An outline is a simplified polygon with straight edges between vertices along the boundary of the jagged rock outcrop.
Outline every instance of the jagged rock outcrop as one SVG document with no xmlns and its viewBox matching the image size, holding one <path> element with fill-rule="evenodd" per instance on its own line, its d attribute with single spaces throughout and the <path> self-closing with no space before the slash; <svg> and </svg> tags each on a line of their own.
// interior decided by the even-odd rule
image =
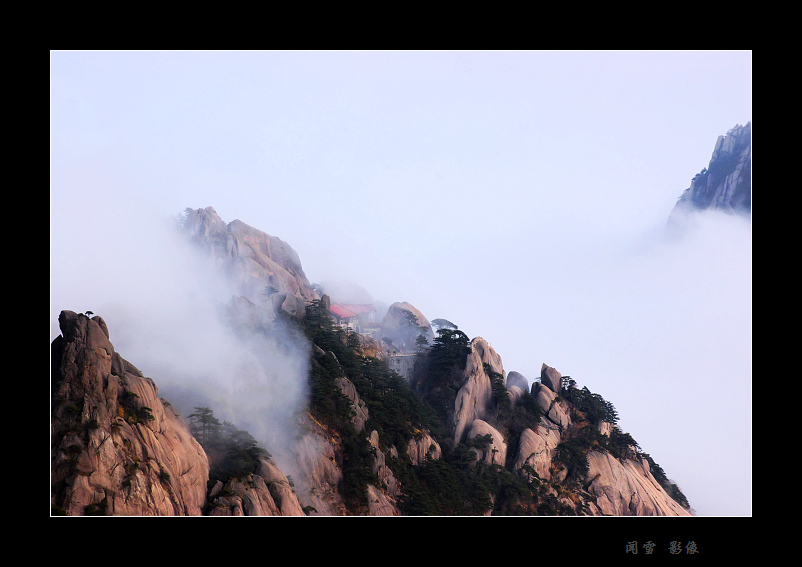
<svg viewBox="0 0 802 567">
<path fill-rule="evenodd" d="M 571 423 L 569 406 L 556 393 L 542 383 L 537 383 L 533 385 L 533 394 L 546 419 L 547 419 L 561 430 L 566 429 Z"/>
<path fill-rule="evenodd" d="M 524 375 L 516 371 L 511 371 L 507 374 L 505 384 L 508 389 L 514 386 L 518 386 L 523 392 L 527 392 L 531 390 L 530 389 L 528 382 Z"/>
<path fill-rule="evenodd" d="M 470 342 L 471 352 L 468 356 L 463 376 L 464 381 L 456 396 L 454 412 L 454 443 L 464 442 L 464 437 L 474 420 L 485 417 L 492 395 L 492 382 L 485 369 L 487 363 L 492 371 L 504 376 L 504 372 L 501 358 L 483 337 L 476 337 Z"/>
<path fill-rule="evenodd" d="M 519 386 L 515 385 L 507 388 L 509 398 L 512 405 L 515 405 L 522 396 L 526 392 L 519 387 Z"/>
<path fill-rule="evenodd" d="M 587 490 L 594 498 L 595 504 L 600 510 L 602 514 L 620 516 L 690 516 L 691 514 L 670 497 L 654 478 L 650 471 L 648 462 L 644 459 L 617 459 L 608 453 L 595 451 L 588 454 L 589 469 L 586 478 L 591 480 Z"/>
<path fill-rule="evenodd" d="M 52 343 L 51 504 L 68 515 L 102 514 L 107 515 L 201 515 L 206 499 L 206 486 L 209 476 L 209 465 L 205 452 L 191 434 L 187 424 L 166 401 L 159 398 L 156 384 L 114 351 L 104 319 L 62 310 L 59 319 L 62 334 Z"/>
<path fill-rule="evenodd" d="M 622 456 L 616 457 L 604 450 L 591 450 L 586 454 L 588 469 L 583 476 L 586 490 L 593 500 L 585 503 L 584 513 L 592 515 L 618 515 L 687 516 L 692 515 L 670 496 L 651 473 L 649 462 L 637 453 L 634 447 L 629 447 Z M 543 364 L 540 383 L 533 384 L 532 393 L 543 414 L 537 427 L 523 430 L 518 441 L 518 450 L 512 462 L 512 468 L 531 480 L 531 475 L 526 467 L 531 467 L 541 480 L 563 483 L 569 471 L 556 458 L 559 445 L 570 442 L 584 424 L 573 422 L 571 403 L 560 398 L 551 388 L 558 388 L 562 377 L 556 369 Z M 605 421 L 594 424 L 601 435 L 609 437 L 616 426 Z M 570 499 L 561 501 L 564 505 L 572 507 Z"/>
<path fill-rule="evenodd" d="M 197 245 L 211 254 L 224 272 L 229 276 L 236 287 L 237 293 L 259 306 L 269 307 L 267 313 L 275 313 L 280 309 L 298 318 L 304 317 L 306 302 L 319 298 L 303 271 L 299 257 L 293 248 L 282 240 L 254 228 L 237 219 L 227 224 L 218 216 L 213 206 L 200 209 L 187 209 L 183 227 Z"/>
<path fill-rule="evenodd" d="M 320 424 L 316 422 L 308 415 L 306 431 L 300 438 L 296 446 L 296 460 L 303 476 L 301 480 L 303 486 L 299 491 L 299 496 L 302 503 L 309 511 L 308 516 L 337 516 L 346 515 L 347 511 L 342 498 L 338 491 L 338 487 L 343 477 L 342 469 L 337 459 L 335 448 L 337 442 L 333 434 Z"/>
<path fill-rule="evenodd" d="M 217 483 L 207 495 L 210 465 L 206 452 L 193 436 L 185 419 L 178 414 L 167 400 L 159 398 L 157 384 L 114 351 L 105 321 L 99 318 L 62 310 L 59 321 L 62 334 L 51 343 L 52 377 L 51 462 L 52 467 L 51 500 L 54 511 L 70 515 L 275 515 L 305 515 L 296 494 L 285 474 L 268 458 L 261 459 L 258 470 L 244 478 Z"/>
<path fill-rule="evenodd" d="M 503 466 L 506 462 L 507 450 L 507 445 L 502 434 L 488 423 L 480 419 L 475 419 L 471 424 L 467 437 L 468 440 L 474 440 L 478 437 L 490 436 L 491 441 L 484 449 L 478 449 L 478 460 L 490 465 L 494 464 Z"/>
<path fill-rule="evenodd" d="M 422 334 L 430 346 L 434 336 L 430 322 L 418 309 L 408 302 L 396 302 L 391 305 L 383 318 L 378 338 L 383 339 L 390 339 L 392 348 L 404 352 L 412 352 L 417 349 L 416 340 Z"/>
<path fill-rule="evenodd" d="M 355 430 L 359 432 L 363 431 L 366 421 L 368 420 L 369 414 L 366 404 L 360 398 L 353 383 L 345 377 L 339 377 L 336 382 L 342 393 L 350 399 L 353 414 L 351 420 Z"/>
<path fill-rule="evenodd" d="M 559 394 L 562 386 L 561 382 L 562 376 L 557 370 L 543 363 L 541 369 L 541 374 L 540 385 L 547 387 L 552 393 Z"/>
<path fill-rule="evenodd" d="M 736 125 L 725 135 L 718 136 L 708 167 L 693 177 L 690 186 L 682 193 L 669 217 L 669 224 L 680 222 L 684 214 L 698 210 L 713 209 L 745 214 L 751 213 L 751 121 L 744 126 Z"/>
<path fill-rule="evenodd" d="M 580 493 L 564 489 L 569 471 L 557 457 L 561 444 L 570 444 L 584 424 L 574 422 L 572 404 L 561 396 L 563 377 L 555 368 L 542 364 L 540 381 L 533 384 L 531 394 L 543 414 L 535 428 L 524 428 L 517 440 L 517 451 L 509 460 L 510 468 L 532 481 L 532 470 L 544 485 L 545 494 L 565 510 L 592 515 L 656 515 L 689 516 L 689 512 L 672 499 L 651 473 L 648 462 L 631 447 L 624 456 L 617 458 L 607 451 L 593 450 L 587 454 L 588 470 L 583 476 L 591 499 L 587 502 Z M 493 408 L 490 372 L 504 375 L 501 358 L 484 339 L 478 337 L 472 341 L 464 372 L 464 382 L 457 395 L 454 420 L 454 443 L 467 442 L 477 453 L 477 461 L 490 465 L 506 465 L 508 441 L 503 432 L 486 419 L 493 417 Z M 593 424 L 601 434 L 609 437 L 614 426 L 604 421 Z M 518 384 L 507 388 L 512 402 L 524 395 Z M 484 448 L 478 437 L 489 441 Z"/>
<path fill-rule="evenodd" d="M 339 491 L 339 486 L 344 477 L 335 447 L 339 445 L 336 434 L 331 433 L 323 426 L 316 423 L 308 416 L 311 421 L 298 446 L 297 459 L 299 469 L 303 475 L 303 483 L 306 488 L 300 491 L 300 499 L 310 511 L 310 515 L 346 515 L 347 511 Z M 367 489 L 368 515 L 375 516 L 396 516 L 401 514 L 396 501 L 401 493 L 400 484 L 387 464 L 385 451 L 380 447 L 378 431 L 365 432 L 365 424 L 369 418 L 369 412 L 366 405 L 361 399 L 352 382 L 343 376 L 334 381 L 340 390 L 349 400 L 352 414 L 351 423 L 357 433 L 364 434 L 373 455 L 371 469 L 378 481 L 378 485 L 369 485 Z M 393 458 L 398 458 L 399 454 L 396 447 L 391 446 L 387 451 Z M 418 447 L 411 440 L 410 445 L 417 453 Z M 423 438 L 432 440 L 428 433 Z M 439 457 L 439 446 L 436 453 Z"/>
<path fill-rule="evenodd" d="M 513 470 L 519 471 L 525 466 L 531 466 L 540 477 L 547 480 L 551 478 L 551 465 L 555 450 L 560 441 L 560 432 L 555 425 L 549 423 L 543 417 L 536 431 L 529 428 L 524 429 L 519 439 L 518 452 L 513 465 Z"/>
<path fill-rule="evenodd" d="M 256 473 L 247 475 L 243 478 L 232 478 L 226 482 L 218 481 L 209 492 L 206 516 L 306 516 L 288 477 L 269 459 L 261 458 Z"/>
<path fill-rule="evenodd" d="M 411 463 L 416 466 L 422 464 L 427 458 L 433 460 L 441 458 L 442 454 L 442 450 L 437 440 L 428 433 L 424 433 L 410 440 L 407 446 L 407 454 L 409 455 Z"/>
<path fill-rule="evenodd" d="M 260 459 L 260 461 L 256 476 L 263 479 L 282 516 L 301 516 L 305 515 L 297 495 L 289 479 L 285 473 L 279 469 L 275 463 L 268 459 Z"/>
<path fill-rule="evenodd" d="M 368 499 L 369 509 L 368 516 L 397 516 L 401 515 L 396 502 L 401 495 L 400 484 L 386 463 L 386 456 L 380 447 L 378 431 L 373 430 L 368 439 L 374 455 L 372 470 L 379 480 L 380 486 L 368 485 Z M 390 447 L 389 452 L 391 457 L 398 458 L 398 450 L 394 447 Z"/>
<path fill-rule="evenodd" d="M 209 509 L 206 515 L 213 516 L 278 516 L 282 515 L 272 496 L 266 483 L 260 476 L 251 474 L 242 479 L 233 479 L 226 483 L 218 481 L 209 493 Z"/>
</svg>

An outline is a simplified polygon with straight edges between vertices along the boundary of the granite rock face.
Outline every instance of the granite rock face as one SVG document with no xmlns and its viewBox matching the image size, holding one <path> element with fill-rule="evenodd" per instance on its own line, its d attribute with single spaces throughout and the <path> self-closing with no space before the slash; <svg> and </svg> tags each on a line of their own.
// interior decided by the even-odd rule
<svg viewBox="0 0 802 567">
<path fill-rule="evenodd" d="M 211 206 L 202 209 L 188 210 L 182 227 L 197 246 L 211 255 L 221 270 L 227 274 L 236 288 L 236 293 L 256 305 L 269 307 L 268 314 L 282 310 L 298 318 L 304 317 L 306 302 L 320 298 L 305 275 L 298 255 L 290 245 L 278 238 L 256 229 L 238 220 L 226 224 Z"/>
<path fill-rule="evenodd" d="M 152 516 L 249 515 L 297 516 L 305 514 L 288 478 L 271 460 L 263 458 L 257 471 L 246 478 L 217 483 L 207 495 L 210 465 L 206 452 L 193 436 L 186 421 L 167 400 L 159 397 L 156 383 L 117 353 L 109 339 L 108 328 L 102 318 L 62 310 L 59 320 L 62 333 L 51 345 L 52 415 L 51 420 L 51 503 L 53 510 L 67 515 Z"/>
<path fill-rule="evenodd" d="M 206 515 L 211 516 L 302 516 L 306 515 L 288 478 L 271 460 L 262 458 L 256 473 L 247 475 L 242 478 L 233 478 L 224 483 L 218 480 L 209 492 Z"/>
<path fill-rule="evenodd" d="M 429 320 L 413 305 L 408 302 L 396 302 L 391 305 L 383 318 L 378 338 L 383 340 L 390 339 L 392 348 L 404 352 L 413 352 L 417 349 L 416 340 L 419 335 L 423 335 L 428 345 L 432 344 L 434 334 Z"/>
<path fill-rule="evenodd" d="M 494 464 L 503 466 L 505 464 L 507 455 L 507 445 L 502 434 L 496 429 L 486 422 L 480 419 L 475 419 L 472 423 L 467 436 L 468 441 L 474 440 L 478 437 L 482 437 L 489 436 L 490 443 L 484 448 L 479 451 L 478 460 L 492 466 Z"/>
<path fill-rule="evenodd" d="M 303 485 L 299 491 L 299 497 L 303 505 L 310 509 L 309 516 L 339 516 L 346 515 L 347 511 L 342 498 L 337 488 L 344 477 L 335 447 L 337 442 L 333 434 L 309 417 L 307 425 L 307 431 L 299 440 L 296 446 L 296 460 L 302 472 L 301 481 Z"/>
<path fill-rule="evenodd" d="M 513 465 L 514 470 L 519 471 L 525 466 L 531 466 L 540 477 L 547 480 L 551 478 L 551 464 L 555 449 L 560 441 L 560 434 L 558 428 L 542 419 L 536 430 L 528 428 L 523 431 L 520 438 L 518 452 Z"/>
<path fill-rule="evenodd" d="M 492 382 L 485 369 L 486 363 L 493 372 L 504 375 L 501 358 L 483 337 L 476 337 L 470 342 L 471 352 L 467 358 L 465 369 L 463 373 L 462 384 L 457 393 L 454 410 L 454 434 L 453 438 L 455 443 L 463 442 L 466 434 L 475 420 L 484 418 L 489 410 L 492 397 Z"/>
<path fill-rule="evenodd" d="M 436 439 L 426 432 L 410 440 L 407 446 L 407 454 L 409 455 L 411 463 L 416 466 L 422 464 L 427 458 L 433 460 L 441 458 L 442 454 L 442 450 Z"/>
<path fill-rule="evenodd" d="M 562 377 L 560 373 L 555 369 L 543 363 L 541 369 L 541 376 L 540 385 L 546 387 L 555 394 L 559 394 L 562 387 L 561 381 Z"/>
<path fill-rule="evenodd" d="M 538 405 L 543 413 L 546 419 L 563 430 L 568 428 L 571 422 L 570 413 L 570 409 L 567 403 L 562 400 L 559 396 L 546 386 L 541 383 L 534 385 L 533 392 Z"/>
<path fill-rule="evenodd" d="M 259 475 L 249 475 L 242 479 L 233 479 L 225 484 L 221 481 L 216 482 L 209 494 L 210 507 L 207 515 L 212 516 L 281 516 L 280 512 L 265 482 Z"/>
<path fill-rule="evenodd" d="M 586 478 L 591 479 L 588 490 L 602 514 L 620 516 L 690 516 L 691 514 L 670 497 L 654 478 L 650 471 L 648 462 L 641 458 L 625 459 L 616 459 L 608 453 L 595 451 L 588 454 L 589 469 Z"/>
<path fill-rule="evenodd" d="M 530 388 L 527 379 L 520 373 L 516 371 L 510 371 L 507 375 L 505 384 L 508 389 L 514 386 L 518 386 L 523 392 L 529 392 Z"/>
<path fill-rule="evenodd" d="M 744 126 L 736 125 L 726 134 L 718 137 L 707 168 L 694 176 L 689 187 L 682 193 L 669 217 L 669 223 L 681 222 L 683 215 L 697 210 L 715 209 L 734 213 L 751 214 L 751 152 L 752 148 L 751 121 Z"/>
<path fill-rule="evenodd" d="M 400 482 L 396 479 L 390 467 L 386 465 L 388 456 L 398 458 L 399 454 L 397 448 L 393 446 L 389 447 L 386 453 L 381 449 L 378 432 L 373 430 L 368 438 L 374 457 L 371 469 L 378 479 L 378 486 L 372 485 L 368 487 L 368 516 L 397 516 L 401 515 L 397 502 L 401 494 Z"/>
<path fill-rule="evenodd" d="M 419 431 L 410 439 L 405 447 L 382 446 L 377 430 L 368 431 L 365 426 L 370 418 L 369 408 L 361 399 L 352 382 L 343 376 L 335 380 L 337 388 L 349 400 L 351 417 L 350 422 L 356 433 L 362 435 L 367 442 L 372 456 L 371 471 L 377 482 L 367 487 L 367 509 L 360 513 L 371 516 L 401 516 L 398 501 L 402 494 L 402 486 L 387 463 L 389 458 L 399 459 L 404 451 L 413 465 L 422 464 L 426 459 L 435 460 L 441 457 L 441 448 L 429 431 Z M 342 442 L 337 433 L 317 422 L 308 414 L 303 428 L 304 432 L 297 445 L 296 458 L 301 484 L 298 493 L 298 500 L 311 516 L 340 516 L 350 514 L 339 491 L 344 477 L 341 448 Z"/>
<path fill-rule="evenodd" d="M 201 515 L 206 499 L 206 486 L 209 476 L 209 464 L 204 450 L 190 433 L 187 423 L 165 400 L 159 398 L 156 384 L 114 351 L 103 319 L 62 310 L 59 320 L 62 335 L 53 340 L 52 349 L 51 490 L 51 505 L 69 515 L 101 514 L 106 515 Z"/>
<path fill-rule="evenodd" d="M 507 387 L 507 391 L 511 405 L 515 405 L 525 392 L 518 386 L 514 386 Z"/>
</svg>

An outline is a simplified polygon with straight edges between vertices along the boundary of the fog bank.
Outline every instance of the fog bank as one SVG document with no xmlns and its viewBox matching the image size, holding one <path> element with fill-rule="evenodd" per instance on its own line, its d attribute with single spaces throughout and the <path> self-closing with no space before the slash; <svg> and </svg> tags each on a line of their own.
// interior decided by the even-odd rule
<svg viewBox="0 0 802 567">
<path fill-rule="evenodd" d="M 256 334 L 242 336 L 234 332 L 227 319 L 225 308 L 236 291 L 214 263 L 176 230 L 175 219 L 155 213 L 122 197 L 93 205 L 89 209 L 60 219 L 59 230 L 68 233 L 69 239 L 54 234 L 51 243 L 51 341 L 60 333 L 57 320 L 60 310 L 90 311 L 106 320 L 115 350 L 156 382 L 160 393 L 186 417 L 197 406 L 209 406 L 220 421 L 228 421 L 252 434 L 288 473 L 295 469 L 290 446 L 297 432 L 295 413 L 305 408 L 308 370 L 308 345 L 287 332 L 279 339 Z"/>
</svg>

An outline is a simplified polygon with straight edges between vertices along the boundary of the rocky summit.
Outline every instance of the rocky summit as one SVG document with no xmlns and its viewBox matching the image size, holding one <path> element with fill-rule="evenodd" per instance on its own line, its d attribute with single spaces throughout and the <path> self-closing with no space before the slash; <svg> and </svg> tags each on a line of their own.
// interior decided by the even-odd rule
<svg viewBox="0 0 802 567">
<path fill-rule="evenodd" d="M 752 144 L 752 125 L 749 121 L 746 125 L 736 125 L 725 134 L 718 137 L 708 165 L 693 177 L 689 187 L 682 193 L 670 215 L 670 222 L 678 222 L 682 215 L 693 211 L 713 209 L 740 214 L 751 214 L 751 166 Z"/>
<path fill-rule="evenodd" d="M 221 271 L 229 277 L 237 292 L 237 296 L 244 298 L 256 305 L 263 305 L 267 299 L 271 308 L 268 313 L 273 314 L 280 310 L 297 317 L 303 317 L 306 302 L 320 297 L 312 287 L 303 270 L 297 253 L 290 245 L 278 238 L 256 229 L 238 220 L 225 224 L 212 206 L 200 209 L 185 209 L 183 221 L 183 229 L 188 237 L 202 250 L 213 258 Z"/>
<path fill-rule="evenodd" d="M 168 402 L 159 398 L 157 385 L 115 351 L 109 339 L 109 332 L 102 317 L 63 311 L 58 319 L 62 334 L 52 342 L 51 459 L 51 496 L 54 509 L 69 515 L 200 515 L 206 502 L 206 488 L 209 477 L 209 463 L 206 453 L 191 433 L 185 420 L 175 412 Z"/>
<path fill-rule="evenodd" d="M 282 336 L 305 343 L 307 397 L 281 442 L 292 447 L 281 459 L 273 456 L 275 449 L 234 423 L 218 420 L 214 407 L 177 408 L 159 395 L 158 376 L 146 376 L 114 349 L 108 325 L 101 316 L 64 310 L 59 316 L 60 334 L 51 344 L 51 508 L 53 515 L 160 516 L 377 516 L 542 515 L 690 516 L 692 511 L 681 491 L 630 435 L 620 429 L 614 405 L 546 364 L 534 380 L 504 368 L 501 355 L 482 337 L 469 338 L 454 323 L 440 324 L 435 334 L 429 319 L 409 302 L 394 302 L 381 322 L 356 324 L 356 316 L 371 314 L 352 305 L 339 307 L 307 280 L 297 254 L 286 242 L 237 221 L 226 224 L 211 207 L 185 211 L 182 230 L 233 282 L 234 296 L 221 312 L 240 335 Z M 280 395 L 265 388 L 255 395 Z M 721 153 L 737 146 L 722 142 Z"/>
<path fill-rule="evenodd" d="M 109 332 L 102 317 L 62 310 L 59 319 L 62 334 L 52 342 L 51 461 L 51 504 L 53 513 L 71 515 L 149 516 L 250 515 L 304 515 L 286 476 L 265 457 L 260 458 L 253 472 L 210 483 L 210 459 L 186 419 L 177 413 L 168 401 L 159 397 L 157 384 L 116 352 L 109 339 Z"/>
</svg>

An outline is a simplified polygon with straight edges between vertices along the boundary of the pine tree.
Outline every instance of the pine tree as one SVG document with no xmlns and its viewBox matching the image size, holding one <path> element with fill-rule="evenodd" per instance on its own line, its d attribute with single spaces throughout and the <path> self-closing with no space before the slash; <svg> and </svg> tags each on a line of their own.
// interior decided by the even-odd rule
<svg viewBox="0 0 802 567">
<path fill-rule="evenodd" d="M 195 407 L 195 413 L 189 415 L 190 427 L 192 433 L 203 447 L 208 447 L 218 435 L 222 426 L 221 422 L 215 417 L 212 410 L 207 407 Z"/>
</svg>

